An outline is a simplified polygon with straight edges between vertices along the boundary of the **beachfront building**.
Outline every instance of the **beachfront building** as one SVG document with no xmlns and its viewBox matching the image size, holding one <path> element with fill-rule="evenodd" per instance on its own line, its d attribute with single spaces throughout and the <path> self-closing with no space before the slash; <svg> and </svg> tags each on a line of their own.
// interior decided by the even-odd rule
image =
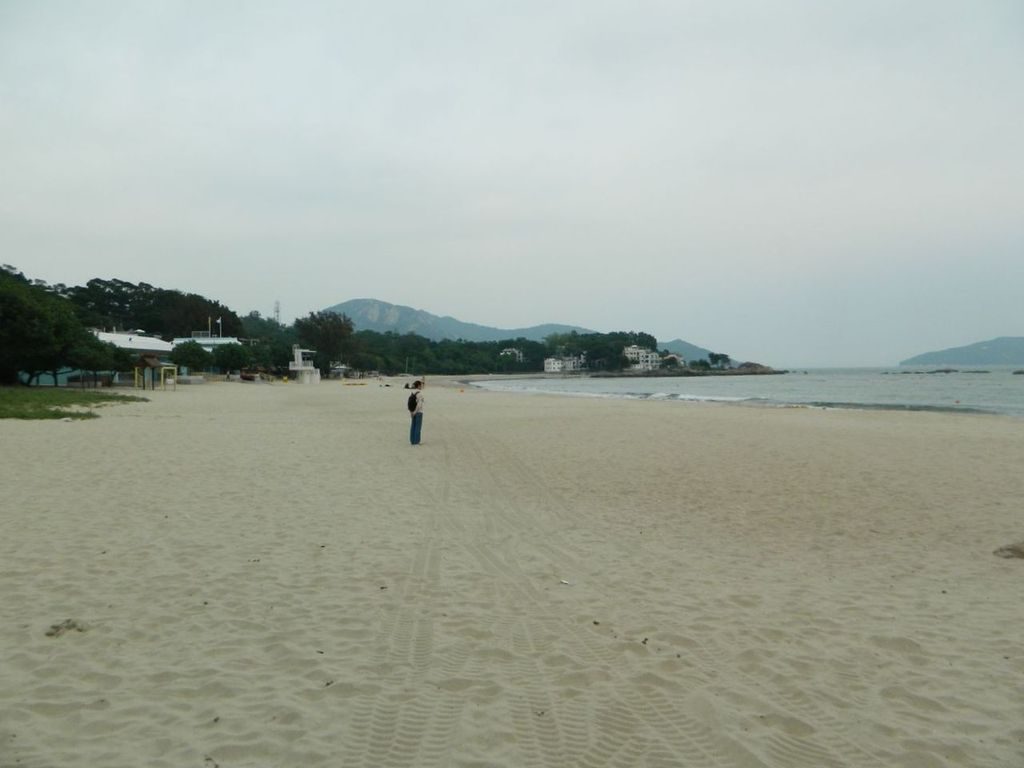
<svg viewBox="0 0 1024 768">
<path fill-rule="evenodd" d="M 296 381 L 302 384 L 318 384 L 321 380 L 321 375 L 319 369 L 317 369 L 313 361 L 315 350 L 303 349 L 297 344 L 292 346 L 293 352 L 293 359 L 289 364 L 289 369 L 293 375 Z"/>
<path fill-rule="evenodd" d="M 578 356 L 572 356 L 552 357 L 544 359 L 544 369 L 545 373 L 577 373 L 583 370 L 585 363 L 585 355 L 582 354 Z"/>
<path fill-rule="evenodd" d="M 169 363 L 169 356 L 173 348 L 172 344 L 156 337 L 146 335 L 143 330 L 123 332 L 109 332 L 92 329 L 92 333 L 102 342 L 111 344 L 136 356 L 134 367 L 134 386 L 146 389 L 148 380 L 149 388 L 156 389 L 158 376 L 162 387 L 166 387 L 168 382 L 175 383 L 178 368 Z M 121 384 L 120 372 L 112 371 L 99 378 L 109 384 Z"/>
<path fill-rule="evenodd" d="M 93 329 L 93 333 L 101 342 L 110 343 L 119 348 L 140 356 L 153 356 L 164 359 L 170 354 L 174 345 L 159 338 L 145 335 L 143 331 L 125 332 L 107 332 Z"/>
<path fill-rule="evenodd" d="M 216 348 L 222 346 L 230 344 L 239 344 L 242 342 L 236 337 L 211 336 L 209 332 L 205 331 L 194 331 L 191 337 L 182 337 L 174 338 L 171 344 L 174 346 L 190 341 L 194 341 L 200 344 L 205 351 L 212 354 Z"/>
<path fill-rule="evenodd" d="M 509 348 L 502 349 L 498 356 L 513 358 L 517 363 L 523 363 L 525 358 L 523 351 L 517 348 L 509 347 Z"/>
<path fill-rule="evenodd" d="M 171 344 L 155 337 L 145 335 L 145 331 L 108 332 L 93 328 L 89 329 L 100 342 L 107 343 L 127 351 L 138 361 L 145 359 L 154 360 L 158 366 L 166 360 L 172 348 Z M 38 373 L 31 380 L 26 373 L 19 373 L 19 380 L 26 384 L 31 383 L 42 386 L 66 386 L 75 383 L 87 386 L 120 384 L 119 371 L 85 371 L 69 368 L 63 368 L 56 373 L 56 379 L 52 372 Z"/>
<path fill-rule="evenodd" d="M 660 355 L 657 351 L 639 347 L 636 344 L 623 348 L 623 355 L 630 361 L 632 370 L 654 370 L 660 368 L 661 364 L 661 359 Z"/>
</svg>

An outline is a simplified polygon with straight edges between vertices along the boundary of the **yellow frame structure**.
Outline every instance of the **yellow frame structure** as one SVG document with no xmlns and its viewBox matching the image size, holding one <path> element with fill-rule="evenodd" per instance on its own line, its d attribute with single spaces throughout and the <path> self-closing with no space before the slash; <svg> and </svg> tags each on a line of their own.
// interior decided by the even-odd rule
<svg viewBox="0 0 1024 768">
<path fill-rule="evenodd" d="M 176 383 L 178 375 L 178 367 L 175 365 L 160 365 L 160 378 L 161 388 L 167 390 L 167 379 L 171 378 L 172 390 L 176 390 Z M 145 382 L 144 373 L 147 368 L 139 366 L 134 367 L 134 388 L 138 389 L 140 388 L 145 389 Z"/>
</svg>

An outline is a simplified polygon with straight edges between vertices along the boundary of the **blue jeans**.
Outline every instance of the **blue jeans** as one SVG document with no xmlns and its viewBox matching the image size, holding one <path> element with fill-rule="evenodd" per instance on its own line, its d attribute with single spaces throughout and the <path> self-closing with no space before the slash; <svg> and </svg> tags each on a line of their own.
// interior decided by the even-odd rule
<svg viewBox="0 0 1024 768">
<path fill-rule="evenodd" d="M 423 417 L 423 413 L 415 413 L 411 419 L 410 440 L 411 444 L 416 445 L 420 444 Z"/>
</svg>

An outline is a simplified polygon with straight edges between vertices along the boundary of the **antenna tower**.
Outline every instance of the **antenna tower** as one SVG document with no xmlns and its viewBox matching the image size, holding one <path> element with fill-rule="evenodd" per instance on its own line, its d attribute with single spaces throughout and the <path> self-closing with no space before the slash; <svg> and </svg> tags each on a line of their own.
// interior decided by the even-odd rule
<svg viewBox="0 0 1024 768">
<path fill-rule="evenodd" d="M 274 319 L 279 326 L 280 322 L 280 301 L 275 301 L 274 308 Z"/>
</svg>

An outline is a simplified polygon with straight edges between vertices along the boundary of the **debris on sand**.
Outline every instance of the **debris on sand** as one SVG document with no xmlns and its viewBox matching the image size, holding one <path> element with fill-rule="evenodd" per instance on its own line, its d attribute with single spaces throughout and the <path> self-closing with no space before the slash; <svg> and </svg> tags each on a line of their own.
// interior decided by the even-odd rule
<svg viewBox="0 0 1024 768">
<path fill-rule="evenodd" d="M 1004 546 L 994 550 L 993 554 L 1000 557 L 1007 558 L 1024 558 L 1024 540 L 1010 545 Z"/>
<path fill-rule="evenodd" d="M 68 632 L 74 631 L 81 632 L 85 631 L 85 626 L 72 619 L 67 619 L 62 622 L 52 625 L 45 634 L 51 637 L 58 637 Z"/>
</svg>

